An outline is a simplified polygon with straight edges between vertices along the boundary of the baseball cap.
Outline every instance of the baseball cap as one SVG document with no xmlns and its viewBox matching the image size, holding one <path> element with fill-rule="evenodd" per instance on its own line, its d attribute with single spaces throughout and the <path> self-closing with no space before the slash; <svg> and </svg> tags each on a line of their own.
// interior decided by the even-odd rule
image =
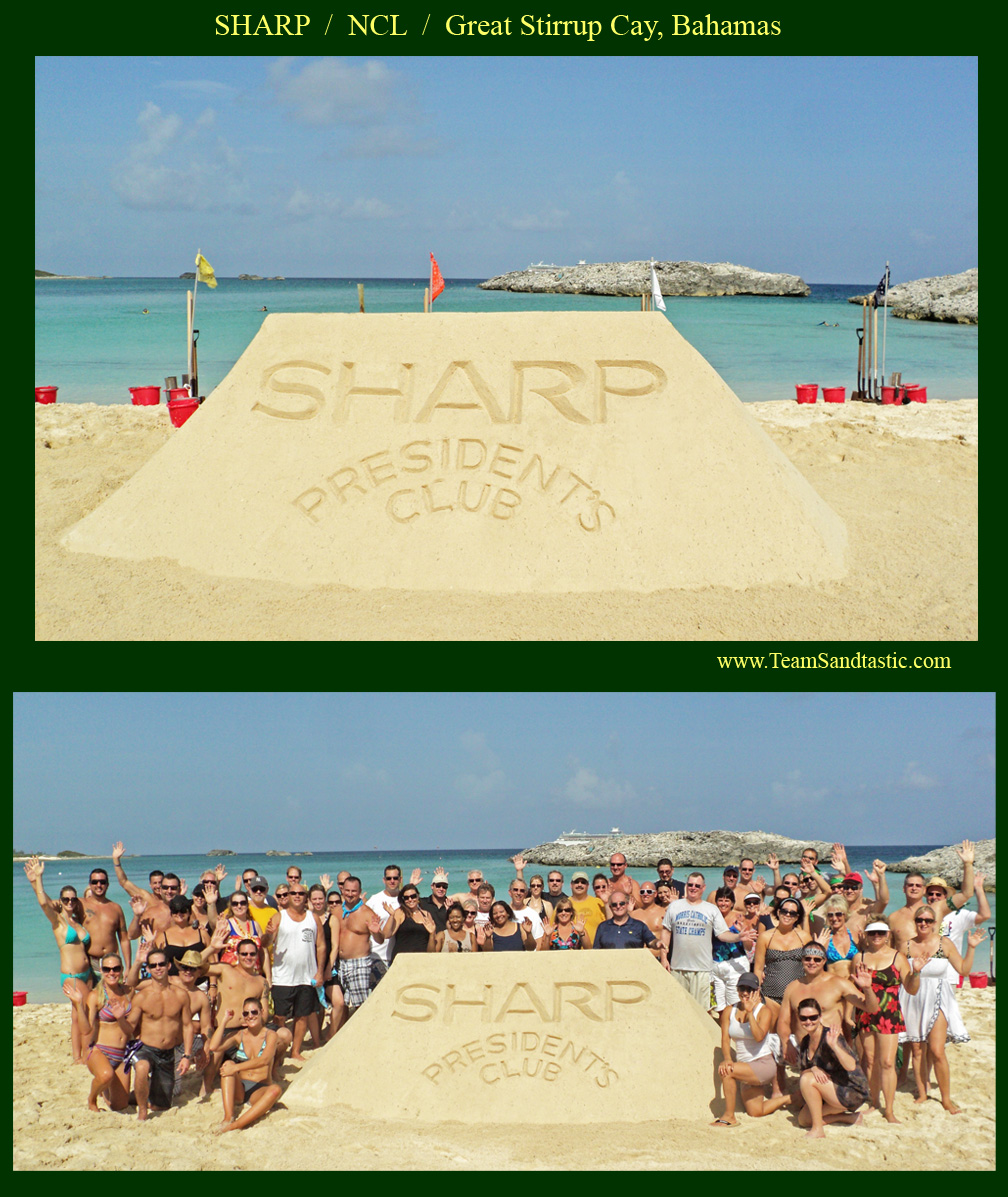
<svg viewBox="0 0 1008 1197">
<path fill-rule="evenodd" d="M 269 887 L 268 881 L 261 875 L 257 875 L 249 881 L 249 889 L 262 888 L 268 891 Z"/>
<path fill-rule="evenodd" d="M 588 883 L 589 879 L 587 873 L 578 870 L 571 875 L 571 881 L 582 880 Z"/>
<path fill-rule="evenodd" d="M 733 865 L 729 865 L 723 869 L 723 876 L 733 875 L 738 876 L 739 874 L 739 868 Z"/>
<path fill-rule="evenodd" d="M 844 876 L 843 881 L 846 882 L 853 882 L 859 885 L 863 885 L 863 876 L 858 872 L 851 872 Z"/>
<path fill-rule="evenodd" d="M 758 976 L 752 971 L 741 974 L 738 978 L 736 984 L 738 989 L 758 990 L 760 986 L 760 982 Z"/>
</svg>

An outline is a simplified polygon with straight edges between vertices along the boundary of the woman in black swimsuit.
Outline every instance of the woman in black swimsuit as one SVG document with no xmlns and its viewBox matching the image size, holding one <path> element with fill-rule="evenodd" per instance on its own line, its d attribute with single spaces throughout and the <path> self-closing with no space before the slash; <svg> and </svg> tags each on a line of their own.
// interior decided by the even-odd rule
<svg viewBox="0 0 1008 1197">
<path fill-rule="evenodd" d="M 400 907 L 392 910 L 382 930 L 386 939 L 395 936 L 395 940 L 392 957 L 406 953 L 433 952 L 435 948 L 436 927 L 431 914 L 419 906 L 419 892 L 414 884 L 406 884 L 399 893 Z"/>
<path fill-rule="evenodd" d="M 799 1124 L 810 1128 L 806 1137 L 823 1138 L 825 1122 L 841 1122 L 858 1126 L 862 1121 L 862 1115 L 855 1111 L 869 1099 L 869 1085 L 851 1046 L 842 1036 L 838 1024 L 824 1029 L 821 1019 L 821 1006 L 815 998 L 805 998 L 799 1002 L 797 1010 L 799 1045 L 801 1111 L 799 1115 Z"/>
<path fill-rule="evenodd" d="M 163 949 L 168 959 L 170 975 L 178 976 L 177 962 L 186 951 L 193 950 L 201 953 L 209 945 L 209 938 L 201 926 L 193 923 L 192 904 L 188 898 L 180 895 L 171 899 L 168 905 L 171 917 L 171 923 L 164 931 L 157 934 L 154 941 L 155 946 Z"/>
<path fill-rule="evenodd" d="M 501 900 L 496 900 L 490 908 L 490 924 L 492 931 L 494 952 L 536 950 L 537 942 L 530 928 L 530 921 L 518 923 L 509 904 Z"/>
</svg>

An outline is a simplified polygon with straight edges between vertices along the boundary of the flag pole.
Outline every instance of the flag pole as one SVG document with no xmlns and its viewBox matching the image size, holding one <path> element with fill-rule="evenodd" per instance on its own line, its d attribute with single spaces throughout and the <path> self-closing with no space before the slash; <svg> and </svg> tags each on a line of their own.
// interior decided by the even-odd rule
<svg viewBox="0 0 1008 1197">
<path fill-rule="evenodd" d="M 885 379 L 886 347 L 887 314 L 888 306 L 889 272 L 889 262 L 887 259 L 885 274 L 886 282 L 884 300 L 883 339 L 882 370 L 882 379 L 884 384 Z"/>
<path fill-rule="evenodd" d="M 193 335 L 196 295 L 199 278 L 199 268 L 198 263 L 202 252 L 198 248 L 197 255 L 197 268 L 193 290 L 188 296 L 188 323 L 187 372 L 189 377 L 190 393 L 191 395 L 193 367 Z"/>
</svg>

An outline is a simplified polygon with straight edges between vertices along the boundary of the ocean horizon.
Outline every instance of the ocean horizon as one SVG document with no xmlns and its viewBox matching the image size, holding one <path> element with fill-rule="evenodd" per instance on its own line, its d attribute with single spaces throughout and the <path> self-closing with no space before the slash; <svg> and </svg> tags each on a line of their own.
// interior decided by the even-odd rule
<svg viewBox="0 0 1008 1197">
<path fill-rule="evenodd" d="M 165 377 L 186 372 L 186 291 L 194 286 L 191 278 L 81 277 L 37 277 L 35 293 L 35 386 L 58 386 L 57 402 L 129 403 L 129 387 L 163 384 Z M 808 298 L 751 296 L 666 297 L 666 316 L 744 402 L 795 398 L 795 384 L 811 381 L 854 389 L 857 376 L 857 330 L 861 325 L 861 308 L 846 299 L 874 290 L 874 282 L 854 284 L 812 283 Z M 363 285 L 366 313 L 422 311 L 426 278 L 315 277 L 245 280 L 224 276 L 216 289 L 196 288 L 200 394 L 207 396 L 222 381 L 259 329 L 265 312 L 358 312 L 358 285 Z M 931 400 L 978 397 L 978 327 L 893 319 L 886 320 L 886 374 L 901 370 L 904 381 L 926 385 Z M 480 290 L 481 279 L 449 279 L 434 306 L 435 312 L 596 311 L 640 311 L 640 298 L 578 295 L 546 295 Z M 880 370 L 883 320 L 879 321 Z"/>
<path fill-rule="evenodd" d="M 522 850 L 521 846 L 451 849 L 372 848 L 366 851 L 314 851 L 305 855 L 239 851 L 233 856 L 215 856 L 208 853 L 189 854 L 125 855 L 122 864 L 129 880 L 146 888 L 149 872 L 156 868 L 177 873 L 192 888 L 202 871 L 223 862 L 231 880 L 253 866 L 269 880 L 271 891 L 283 877 L 289 864 L 299 864 L 309 885 L 326 872 L 332 877 L 345 868 L 361 878 L 366 894 L 380 892 L 385 864 L 394 863 L 401 867 L 406 880 L 414 868 L 421 868 L 420 892 L 427 893 L 434 868 L 443 867 L 449 875 L 449 893 L 464 892 L 466 871 L 477 867 L 500 894 L 515 874 L 510 858 Z M 13 990 L 27 992 L 29 1002 L 66 1002 L 58 981 L 59 968 L 58 951 L 51 929 L 24 874 L 22 862 L 15 859 L 13 877 Z M 109 855 L 47 861 L 42 883 L 51 898 L 62 885 L 72 884 L 82 893 L 93 865 L 100 861 L 110 875 L 109 899 L 121 905 L 129 920 L 128 896 L 118 885 Z M 850 868 L 865 873 L 876 858 L 895 861 L 927 852 L 944 845 L 932 844 L 846 845 Z M 887 913 L 903 905 L 902 874 L 886 872 L 890 895 Z M 987 971 L 990 958 L 989 938 L 976 950 L 974 971 Z M 719 882 L 721 866 L 699 866 L 711 889 Z M 628 867 L 627 873 L 638 880 L 655 876 L 651 868 Z M 547 866 L 529 865 L 525 870 L 526 879 L 537 873 L 545 874 Z M 681 880 L 694 866 L 676 866 L 674 877 Z M 597 866 L 585 866 L 586 870 L 608 872 L 608 856 Z M 995 926 L 996 895 L 990 894 L 992 917 L 987 927 Z M 759 861 L 756 874 L 770 879 L 771 871 Z M 560 866 L 566 880 L 575 866 Z"/>
</svg>

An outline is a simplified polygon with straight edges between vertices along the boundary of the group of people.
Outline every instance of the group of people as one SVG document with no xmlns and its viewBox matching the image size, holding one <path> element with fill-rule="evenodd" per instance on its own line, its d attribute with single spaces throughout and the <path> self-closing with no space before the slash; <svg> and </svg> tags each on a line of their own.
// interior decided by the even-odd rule
<svg viewBox="0 0 1008 1197">
<path fill-rule="evenodd" d="M 309 885 L 295 863 L 275 889 L 253 868 L 244 870 L 231 893 L 223 864 L 205 872 L 188 896 L 186 882 L 172 873 L 151 872 L 146 890 L 127 878 L 122 866 L 123 844 L 114 844 L 112 858 L 117 881 L 129 897 L 132 920 L 109 898 L 107 870 L 94 867 L 82 898 L 68 885 L 52 900 L 43 889 L 44 862 L 32 857 L 24 869 L 59 944 L 62 988 L 70 1000 L 73 1062 L 86 1064 L 93 1077 L 87 1105 L 97 1111 L 100 1096 L 115 1110 L 135 1101 L 139 1119 L 170 1105 L 187 1071 L 200 1072 L 200 1097 L 209 1097 L 219 1079 L 224 1130 L 240 1129 L 261 1118 L 280 1097 L 283 1059 L 302 1061 L 306 1040 L 320 1047 L 365 1003 L 398 954 L 423 952 L 556 951 L 644 948 L 721 1027 L 725 1110 L 713 1125 L 735 1127 L 738 1100 L 754 1118 L 791 1105 L 814 1136 L 830 1121 L 860 1121 L 859 1107 L 870 1101 L 894 1122 L 898 1046 L 905 1042 L 904 1071 L 912 1058 L 918 1101 L 925 1101 L 932 1068 L 945 1110 L 958 1112 L 950 1097 L 946 1042 L 967 1040 L 950 978 L 968 972 L 990 911 L 969 841 L 962 842 L 963 882 L 955 893 L 942 878 L 910 873 L 904 881 L 905 904 L 884 919 L 889 897 L 883 861 L 872 864 L 870 899 L 840 844 L 833 845 L 830 876 L 812 847 L 802 853 L 800 871 L 781 874 L 776 856 L 767 859 L 773 882 L 758 876 L 751 857 L 724 868 L 720 885 L 710 889 L 702 872 L 677 881 L 671 860 L 659 860 L 654 881 L 629 877 L 625 855 L 611 854 L 608 874 L 554 869 L 525 878 L 526 861 L 514 856 L 515 876 L 501 898 L 479 869 L 468 870 L 465 889 L 451 894 L 447 872 L 436 868 L 426 895 L 417 868 L 406 882 L 398 864 L 384 867 L 382 890 L 367 898 L 360 879 L 346 871 Z M 788 1090 L 788 1064 L 799 1070 L 798 1086 Z M 975 894 L 977 910 L 964 909 Z"/>
</svg>

